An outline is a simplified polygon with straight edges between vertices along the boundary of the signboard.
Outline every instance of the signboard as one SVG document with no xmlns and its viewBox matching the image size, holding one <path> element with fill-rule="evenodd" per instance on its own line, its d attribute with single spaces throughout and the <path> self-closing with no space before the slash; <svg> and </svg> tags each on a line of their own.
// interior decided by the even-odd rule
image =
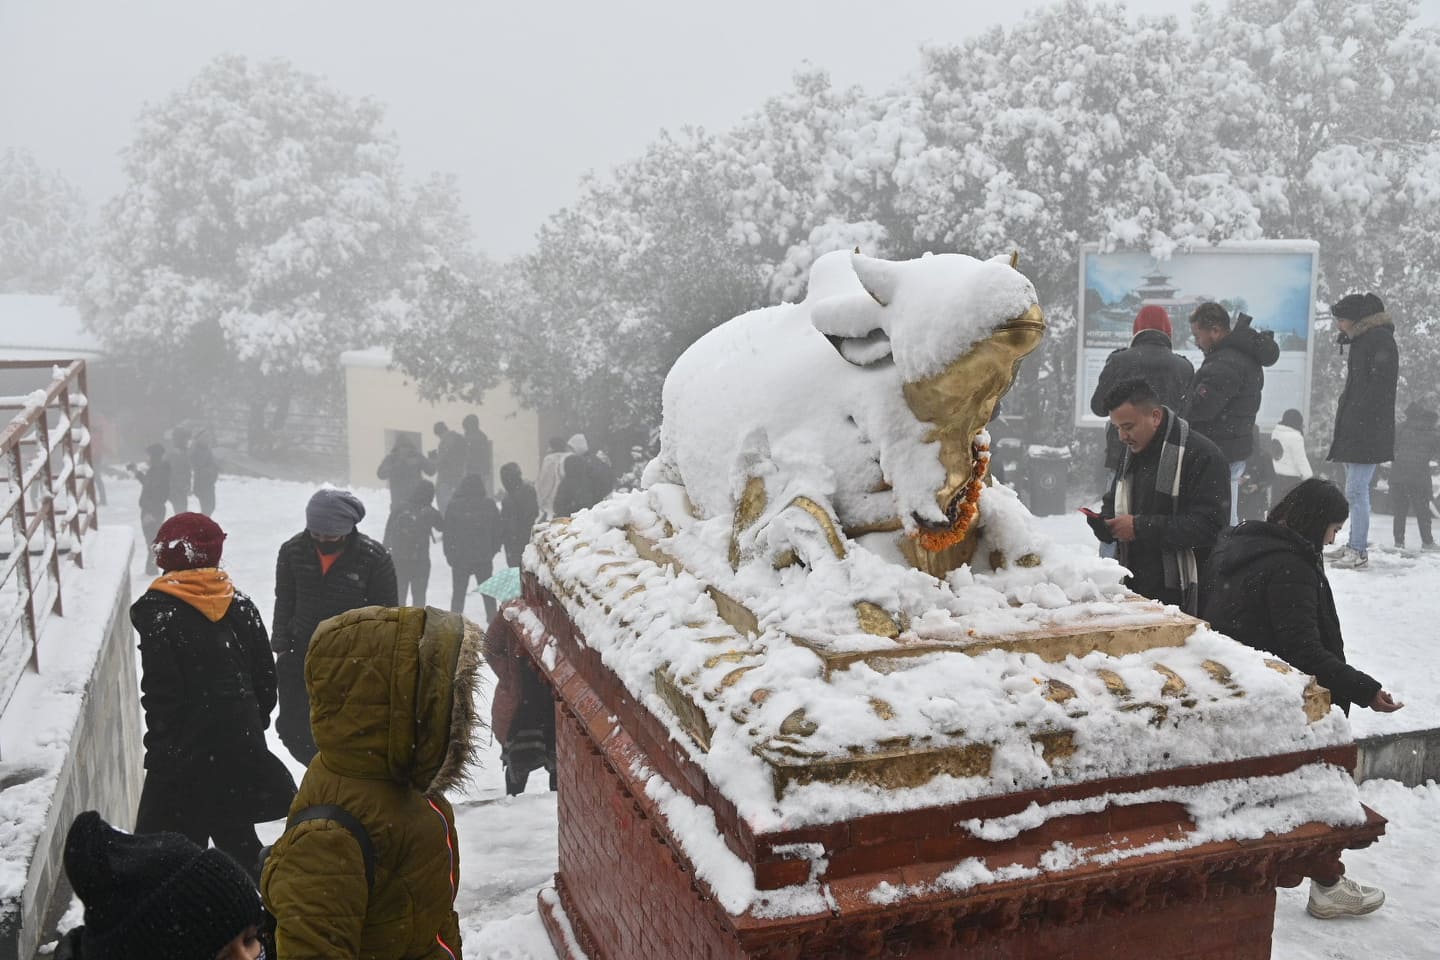
<svg viewBox="0 0 1440 960">
<path fill-rule="evenodd" d="M 1169 311 L 1174 348 L 1199 368 L 1204 356 L 1193 342 L 1188 320 L 1195 307 L 1206 301 L 1220 302 L 1234 319 L 1241 311 L 1250 315 L 1255 329 L 1273 331 L 1281 352 L 1276 364 L 1265 369 L 1265 384 L 1256 424 L 1265 430 L 1277 423 L 1286 409 L 1297 408 L 1308 418 L 1313 350 L 1313 318 L 1318 266 L 1317 242 L 1280 240 L 1224 244 L 1175 253 L 1166 261 L 1140 251 L 1101 252 L 1095 244 L 1082 248 L 1080 260 L 1080 295 L 1075 417 L 1076 426 L 1103 427 L 1107 420 L 1091 414 L 1090 401 L 1106 359 L 1112 351 L 1130 345 L 1134 316 L 1145 304 L 1157 304 Z"/>
</svg>

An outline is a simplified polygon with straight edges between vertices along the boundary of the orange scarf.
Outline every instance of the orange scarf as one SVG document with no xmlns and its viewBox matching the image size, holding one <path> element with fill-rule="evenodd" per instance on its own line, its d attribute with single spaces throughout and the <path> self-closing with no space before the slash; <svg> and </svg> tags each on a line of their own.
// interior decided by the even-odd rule
<svg viewBox="0 0 1440 960">
<path fill-rule="evenodd" d="M 150 589 L 171 595 L 192 606 L 203 614 L 212 622 L 218 622 L 227 612 L 235 595 L 235 589 L 227 574 L 218 568 L 210 567 L 168 572 L 163 574 L 152 582 Z"/>
</svg>

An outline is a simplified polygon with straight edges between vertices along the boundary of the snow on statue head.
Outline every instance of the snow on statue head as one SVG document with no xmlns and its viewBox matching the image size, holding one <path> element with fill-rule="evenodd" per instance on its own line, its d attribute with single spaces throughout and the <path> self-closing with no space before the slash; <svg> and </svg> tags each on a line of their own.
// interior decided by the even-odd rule
<svg viewBox="0 0 1440 960">
<path fill-rule="evenodd" d="M 682 483 L 692 503 L 705 517 L 735 513 L 737 531 L 797 503 L 822 528 L 832 516 L 847 535 L 903 530 L 902 550 L 914 565 L 938 574 L 969 558 L 962 545 L 974 519 L 980 487 L 988 462 L 986 425 L 1024 358 L 1042 339 L 1045 325 L 1033 286 L 1008 256 L 982 260 L 958 254 L 931 255 L 899 263 L 835 251 L 814 262 L 805 301 L 746 313 L 712 330 L 680 356 L 664 382 L 661 453 L 646 472 L 645 483 Z"/>
</svg>

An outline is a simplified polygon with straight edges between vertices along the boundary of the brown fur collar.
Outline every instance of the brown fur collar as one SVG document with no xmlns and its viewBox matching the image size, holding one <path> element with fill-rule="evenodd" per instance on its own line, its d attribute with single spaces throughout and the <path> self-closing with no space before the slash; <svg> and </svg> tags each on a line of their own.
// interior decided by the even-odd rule
<svg viewBox="0 0 1440 960">
<path fill-rule="evenodd" d="M 479 715 L 477 707 L 478 687 L 481 681 L 480 665 L 485 636 L 480 626 L 465 618 L 463 637 L 458 655 L 452 687 L 451 728 L 446 754 L 438 771 L 426 790 L 426 795 L 438 797 L 467 783 L 480 748 L 480 732 L 488 728 Z"/>
<path fill-rule="evenodd" d="M 1351 342 L 1363 334 L 1378 327 L 1387 326 L 1394 327 L 1388 312 L 1379 312 L 1360 319 L 1355 324 L 1349 336 Z"/>
</svg>

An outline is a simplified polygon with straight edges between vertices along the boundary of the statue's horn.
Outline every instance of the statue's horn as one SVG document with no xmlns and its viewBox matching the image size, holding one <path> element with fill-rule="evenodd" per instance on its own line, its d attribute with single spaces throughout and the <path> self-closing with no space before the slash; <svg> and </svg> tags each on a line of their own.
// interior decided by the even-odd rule
<svg viewBox="0 0 1440 960">
<path fill-rule="evenodd" d="M 898 277 L 892 263 L 858 254 L 852 256 L 852 265 L 862 286 L 879 305 L 885 306 L 893 301 Z"/>
<path fill-rule="evenodd" d="M 1018 249 L 1012 252 L 1010 259 L 1009 264 L 1012 269 L 1018 269 Z"/>
</svg>

